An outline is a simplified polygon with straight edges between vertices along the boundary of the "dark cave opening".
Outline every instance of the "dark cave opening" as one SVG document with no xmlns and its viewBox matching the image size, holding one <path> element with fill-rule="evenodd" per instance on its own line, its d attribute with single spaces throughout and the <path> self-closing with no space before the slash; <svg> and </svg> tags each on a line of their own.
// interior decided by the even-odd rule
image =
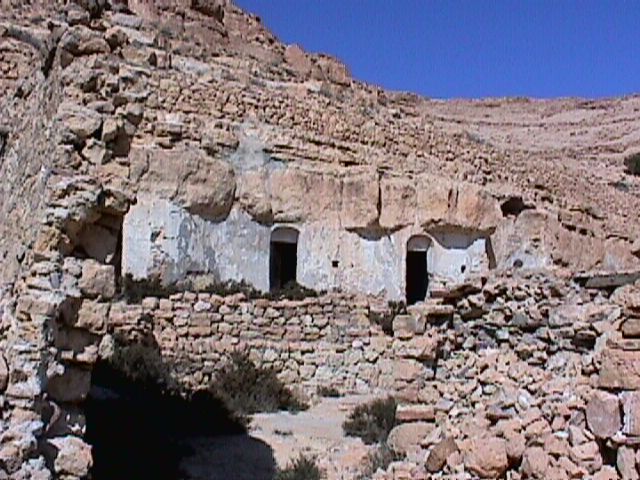
<svg viewBox="0 0 640 480">
<path fill-rule="evenodd" d="M 94 463 L 91 473 L 92 480 L 112 480 L 116 478 L 152 478 L 158 480 L 184 480 L 204 478 L 219 478 L 220 466 L 199 465 L 197 469 L 206 472 L 205 477 L 193 476 L 184 467 L 184 460 L 197 454 L 202 458 L 202 453 L 195 451 L 201 446 L 216 441 L 224 446 L 227 440 L 261 450 L 261 469 L 267 472 L 274 471 L 275 462 L 268 445 L 255 445 L 259 442 L 248 435 L 245 425 L 234 417 L 222 402 L 205 389 L 188 395 L 172 390 L 161 383 L 142 378 L 133 378 L 109 362 L 101 361 L 93 369 L 91 392 L 84 406 L 86 418 L 86 439 L 91 444 Z M 224 459 L 224 469 L 243 468 L 233 465 L 234 459 Z"/>
</svg>

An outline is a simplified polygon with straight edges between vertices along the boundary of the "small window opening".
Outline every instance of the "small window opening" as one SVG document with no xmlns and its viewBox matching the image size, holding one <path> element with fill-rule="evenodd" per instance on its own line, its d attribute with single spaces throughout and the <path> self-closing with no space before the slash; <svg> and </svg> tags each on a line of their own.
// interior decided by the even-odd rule
<svg viewBox="0 0 640 480">
<path fill-rule="evenodd" d="M 466 265 L 461 265 L 461 269 L 460 267 L 461 273 L 465 273 L 466 269 Z"/>
<path fill-rule="evenodd" d="M 425 300 L 428 288 L 427 252 L 429 241 L 426 237 L 414 237 L 409 240 L 407 247 L 406 266 L 406 300 L 409 305 Z"/>
<path fill-rule="evenodd" d="M 275 230 L 272 234 L 270 249 L 270 290 L 275 291 L 280 290 L 288 284 L 296 282 L 297 260 L 297 246 L 298 232 L 290 228 L 283 228 Z"/>
<path fill-rule="evenodd" d="M 332 267 L 334 268 L 338 268 L 339 264 L 339 261 L 337 260 L 333 260 L 332 263 Z"/>
</svg>

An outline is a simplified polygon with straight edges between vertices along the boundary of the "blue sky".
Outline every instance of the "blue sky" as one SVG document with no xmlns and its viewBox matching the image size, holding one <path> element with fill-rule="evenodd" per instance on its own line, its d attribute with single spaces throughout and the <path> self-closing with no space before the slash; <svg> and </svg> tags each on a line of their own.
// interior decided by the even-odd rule
<svg viewBox="0 0 640 480">
<path fill-rule="evenodd" d="M 286 43 L 298 43 L 308 51 L 331 53 L 346 62 L 355 78 L 392 89 L 410 91 L 437 98 L 504 96 L 560 97 L 564 96 L 603 97 L 640 92 L 640 1 L 544 0 L 235 0 L 240 6 L 260 16 L 267 27 Z"/>
</svg>

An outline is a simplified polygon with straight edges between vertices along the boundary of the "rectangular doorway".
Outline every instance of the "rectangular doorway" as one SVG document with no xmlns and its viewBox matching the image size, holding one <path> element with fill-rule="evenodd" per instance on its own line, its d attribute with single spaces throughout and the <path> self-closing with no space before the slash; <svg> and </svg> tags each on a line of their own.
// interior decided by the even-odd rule
<svg viewBox="0 0 640 480">
<path fill-rule="evenodd" d="M 297 243 L 272 241 L 270 250 L 270 291 L 280 290 L 289 283 L 296 282 L 297 258 Z"/>
<path fill-rule="evenodd" d="M 428 286 L 427 265 L 427 250 L 421 251 L 408 251 L 406 259 L 406 302 L 409 305 L 425 300 Z"/>
</svg>

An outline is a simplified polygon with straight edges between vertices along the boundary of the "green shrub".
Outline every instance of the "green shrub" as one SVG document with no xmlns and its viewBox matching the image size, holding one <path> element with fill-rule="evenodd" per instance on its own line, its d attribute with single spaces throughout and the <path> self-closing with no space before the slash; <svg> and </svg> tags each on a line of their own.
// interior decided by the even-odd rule
<svg viewBox="0 0 640 480">
<path fill-rule="evenodd" d="M 277 376 L 275 370 L 256 366 L 245 352 L 236 352 L 231 354 L 229 360 L 217 374 L 210 386 L 210 390 L 214 395 L 222 400 L 231 411 L 240 416 L 246 416 L 261 412 L 272 412 L 280 410 L 299 411 L 309 407 L 293 394 L 281 381 Z"/>
<path fill-rule="evenodd" d="M 317 466 L 315 457 L 309 457 L 301 454 L 298 458 L 289 463 L 286 468 L 278 470 L 273 480 L 321 480 L 323 477 L 323 471 Z"/>
<path fill-rule="evenodd" d="M 367 455 L 364 466 L 358 477 L 358 480 L 368 480 L 380 469 L 386 471 L 390 464 L 395 461 L 399 461 L 403 459 L 402 455 L 390 448 L 387 444 L 383 442 L 374 450 Z"/>
<path fill-rule="evenodd" d="M 627 156 L 624 160 L 624 163 L 626 167 L 628 172 L 634 175 L 640 175 L 640 152 Z"/>
<path fill-rule="evenodd" d="M 368 403 L 357 406 L 351 413 L 347 419 L 343 424 L 343 429 L 346 435 L 359 437 L 367 444 L 372 444 L 378 442 L 385 442 L 390 432 L 396 424 L 396 414 L 397 402 L 391 397 L 384 399 L 377 399 Z"/>
</svg>

